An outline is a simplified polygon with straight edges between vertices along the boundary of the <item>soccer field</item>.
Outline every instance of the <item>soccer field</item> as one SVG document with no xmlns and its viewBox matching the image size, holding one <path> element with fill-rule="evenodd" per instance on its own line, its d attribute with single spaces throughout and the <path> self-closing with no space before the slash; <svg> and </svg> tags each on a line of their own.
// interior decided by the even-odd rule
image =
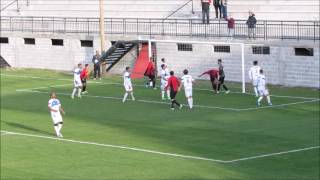
<svg viewBox="0 0 320 180">
<path fill-rule="evenodd" d="M 290 88 L 271 85 L 270 89 L 273 106 L 267 106 L 265 100 L 260 108 L 255 106 L 256 98 L 250 93 L 244 94 L 240 93 L 240 84 L 229 83 L 231 94 L 214 94 L 210 89 L 209 81 L 196 81 L 194 95 L 195 108 L 191 112 L 186 106 L 181 110 L 170 111 L 169 101 L 162 101 L 159 89 L 144 88 L 143 80 L 133 80 L 136 101 L 121 102 L 124 91 L 121 77 L 117 76 L 107 77 L 100 81 L 89 80 L 87 95 L 72 100 L 70 96 L 73 86 L 73 75 L 51 71 L 22 69 L 18 70 L 7 70 L 1 69 L 1 179 L 147 179 L 247 179 L 319 179 L 319 90 L 304 88 Z M 62 130 L 63 138 L 56 138 L 47 105 L 50 91 L 56 91 L 66 113 Z M 186 105 L 184 93 L 180 91 L 177 100 Z"/>
</svg>

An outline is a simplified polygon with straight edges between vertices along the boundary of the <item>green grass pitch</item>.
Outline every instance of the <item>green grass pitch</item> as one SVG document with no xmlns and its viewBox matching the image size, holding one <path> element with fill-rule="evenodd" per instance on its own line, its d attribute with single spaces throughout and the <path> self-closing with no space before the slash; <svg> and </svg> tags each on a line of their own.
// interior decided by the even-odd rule
<svg viewBox="0 0 320 180">
<path fill-rule="evenodd" d="M 319 90 L 304 88 L 290 88 L 275 86 L 270 86 L 274 107 L 268 107 L 264 101 L 262 108 L 255 107 L 256 98 L 250 94 L 235 93 L 240 91 L 240 84 L 228 83 L 233 94 L 215 94 L 205 89 L 210 89 L 209 81 L 196 81 L 194 95 L 195 108 L 191 112 L 186 106 L 181 110 L 170 111 L 169 102 L 160 100 L 160 91 L 143 87 L 143 80 L 134 80 L 134 91 L 137 101 L 120 102 L 124 92 L 122 85 L 122 78 L 117 76 L 107 77 L 100 81 L 89 80 L 88 95 L 73 100 L 69 97 L 72 90 L 72 76 L 64 73 L 43 70 L 15 69 L 1 70 L 1 179 L 33 179 L 135 179 L 139 180 L 160 179 L 265 179 L 319 179 Z M 47 106 L 50 91 L 56 91 L 66 113 L 64 117 L 63 139 L 56 138 Z M 177 98 L 180 102 L 186 104 L 183 90 Z"/>
</svg>

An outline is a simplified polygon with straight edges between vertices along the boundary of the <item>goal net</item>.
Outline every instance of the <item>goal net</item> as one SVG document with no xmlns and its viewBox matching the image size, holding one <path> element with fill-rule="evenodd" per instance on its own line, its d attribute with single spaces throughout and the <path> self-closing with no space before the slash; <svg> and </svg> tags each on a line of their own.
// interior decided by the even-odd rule
<svg viewBox="0 0 320 180">
<path fill-rule="evenodd" d="M 241 83 L 241 90 L 244 94 L 246 91 L 246 78 L 248 82 L 247 70 L 251 63 L 245 61 L 245 44 L 241 43 L 215 42 L 191 41 L 163 40 L 159 40 L 149 39 L 148 42 L 149 53 L 149 57 L 155 60 L 158 72 L 160 72 L 161 68 L 161 59 L 164 58 L 167 65 L 170 70 L 174 70 L 176 75 L 181 76 L 184 69 L 188 69 L 190 75 L 192 75 L 195 79 L 199 79 L 198 76 L 204 72 L 213 68 L 218 68 L 217 60 L 222 59 L 223 64 L 226 77 L 225 78 L 226 81 L 239 82 Z M 200 79 L 207 79 L 209 77 L 204 77 Z"/>
</svg>

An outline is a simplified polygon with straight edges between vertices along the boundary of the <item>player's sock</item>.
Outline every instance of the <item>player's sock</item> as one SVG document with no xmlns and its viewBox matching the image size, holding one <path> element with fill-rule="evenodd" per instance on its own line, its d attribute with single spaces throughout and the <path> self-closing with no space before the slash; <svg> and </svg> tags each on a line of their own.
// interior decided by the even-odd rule
<svg viewBox="0 0 320 180">
<path fill-rule="evenodd" d="M 219 82 L 217 89 L 219 92 L 220 90 L 221 84 Z"/>
<path fill-rule="evenodd" d="M 260 96 L 258 99 L 259 104 L 262 100 L 264 98 L 262 97 L 264 96 Z"/>
<path fill-rule="evenodd" d="M 171 99 L 170 96 L 170 90 L 165 91 L 167 92 L 167 98 L 170 99 Z"/>
<path fill-rule="evenodd" d="M 74 98 L 77 88 L 74 88 L 72 93 L 71 97 Z"/>
<path fill-rule="evenodd" d="M 78 97 L 82 98 L 81 97 L 81 88 L 78 88 Z"/>
<path fill-rule="evenodd" d="M 194 108 L 193 107 L 193 98 L 190 98 L 190 109 Z"/>
<path fill-rule="evenodd" d="M 174 101 L 176 100 L 172 100 L 171 103 L 171 109 L 174 109 Z"/>
<path fill-rule="evenodd" d="M 165 99 L 165 91 L 161 91 L 161 95 L 162 99 Z"/>
<path fill-rule="evenodd" d="M 125 102 L 128 95 L 127 91 L 124 95 L 122 103 L 123 102 Z"/>
<path fill-rule="evenodd" d="M 271 100 L 269 95 L 265 98 L 267 98 L 267 101 L 269 105 L 272 105 Z"/>
<path fill-rule="evenodd" d="M 84 85 L 82 89 L 82 92 L 85 92 L 86 90 L 86 85 Z"/>
<path fill-rule="evenodd" d="M 135 98 L 132 91 L 130 94 L 133 101 L 135 101 Z"/>
<path fill-rule="evenodd" d="M 58 124 L 58 125 L 59 135 L 62 128 L 63 124 L 63 123 L 62 122 Z"/>
<path fill-rule="evenodd" d="M 55 131 L 57 136 L 59 136 L 60 133 L 59 130 L 58 124 L 55 124 L 54 127 Z"/>
<path fill-rule="evenodd" d="M 223 89 L 224 87 L 225 91 L 229 91 L 226 85 L 223 84 Z"/>
<path fill-rule="evenodd" d="M 188 98 L 188 104 L 190 108 L 191 109 L 192 109 L 193 103 L 192 101 L 194 100 L 192 98 Z"/>
<path fill-rule="evenodd" d="M 254 91 L 257 98 L 258 96 L 258 92 L 257 87 L 254 87 Z"/>
</svg>

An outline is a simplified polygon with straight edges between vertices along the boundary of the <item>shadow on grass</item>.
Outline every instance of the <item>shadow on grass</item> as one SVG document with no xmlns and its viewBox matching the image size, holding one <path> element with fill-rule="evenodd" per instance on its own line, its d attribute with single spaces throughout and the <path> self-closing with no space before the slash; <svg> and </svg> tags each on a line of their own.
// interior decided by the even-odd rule
<svg viewBox="0 0 320 180">
<path fill-rule="evenodd" d="M 18 128 L 26 130 L 35 132 L 47 135 L 54 136 L 54 134 L 53 133 L 49 133 L 49 132 L 37 129 L 33 127 L 28 126 L 21 124 L 12 122 L 0 121 L 2 122 L 9 126 L 16 128 Z"/>
</svg>

